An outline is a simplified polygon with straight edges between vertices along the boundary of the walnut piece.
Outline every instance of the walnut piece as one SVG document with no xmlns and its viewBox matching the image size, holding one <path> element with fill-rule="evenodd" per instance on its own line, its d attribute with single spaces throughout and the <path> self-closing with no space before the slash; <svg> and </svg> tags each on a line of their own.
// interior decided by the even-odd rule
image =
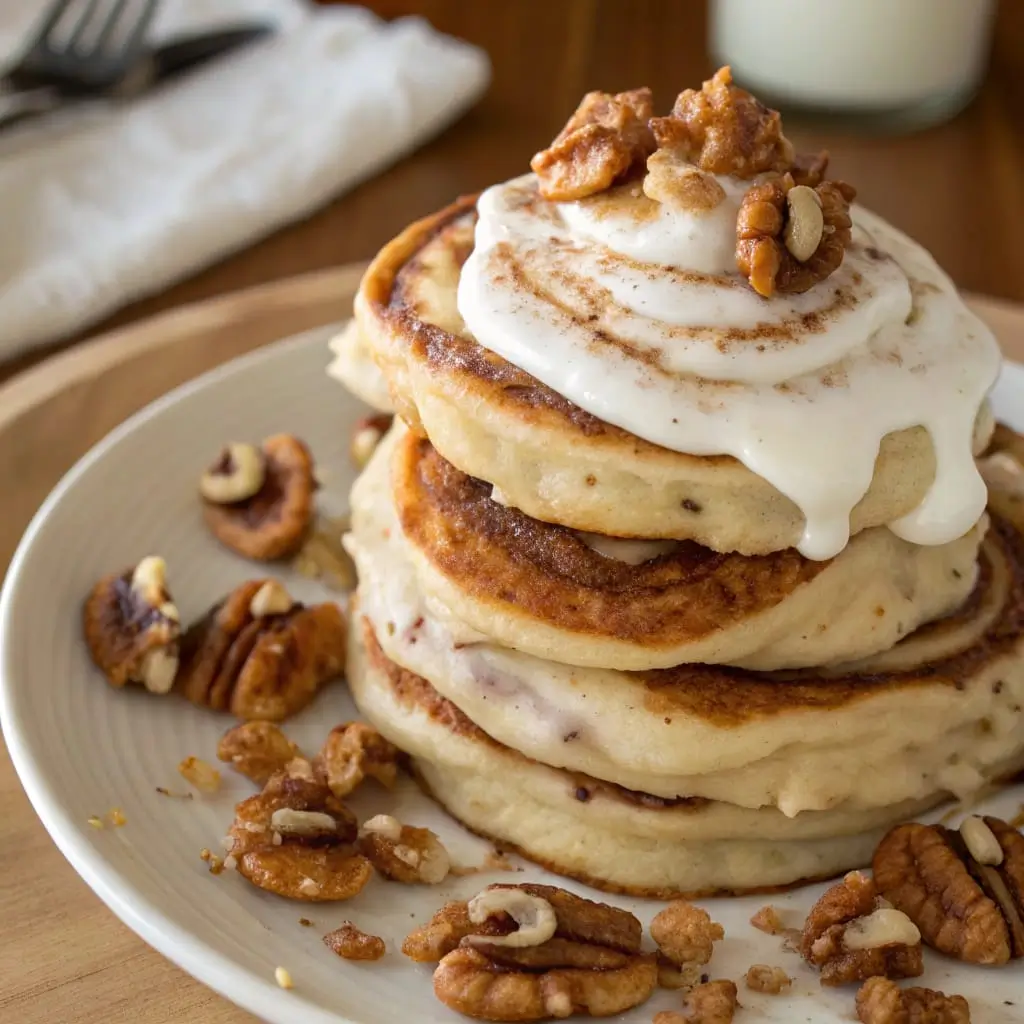
<svg viewBox="0 0 1024 1024">
<path fill-rule="evenodd" d="M 729 1024 L 733 1021 L 738 1004 L 736 984 L 729 980 L 713 980 L 695 987 L 686 997 L 684 1008 L 684 1019 L 693 1024 Z"/>
<path fill-rule="evenodd" d="M 394 418 L 392 414 L 382 414 L 369 415 L 361 419 L 356 423 L 352 431 L 350 441 L 350 457 L 353 464 L 359 469 L 365 468 L 380 442 L 391 427 Z"/>
<path fill-rule="evenodd" d="M 538 177 L 540 193 L 545 199 L 559 201 L 577 200 L 603 191 L 622 179 L 654 150 L 654 141 L 648 123 L 653 111 L 651 90 L 644 88 L 614 95 L 601 92 L 588 92 L 565 126 L 548 148 L 536 154 L 531 161 L 531 167 Z"/>
<path fill-rule="evenodd" d="M 266 476 L 266 462 L 262 451 L 256 446 L 245 443 L 232 443 L 225 446 L 220 455 L 201 477 L 199 487 L 201 496 L 206 500 L 218 504 L 232 504 L 252 498 L 263 486 Z"/>
<path fill-rule="evenodd" d="M 901 989 L 892 981 L 878 977 L 866 980 L 856 995 L 856 1005 L 858 1020 L 864 1024 L 970 1024 L 970 1012 L 968 1002 L 960 995 L 947 996 L 941 992 L 918 987 Z"/>
<path fill-rule="evenodd" d="M 298 757 L 283 771 L 273 774 L 261 793 L 239 803 L 228 837 L 232 843 L 227 853 L 235 861 L 238 872 L 256 886 L 286 898 L 311 902 L 345 900 L 357 894 L 373 875 L 371 865 L 354 847 L 358 826 L 354 815 L 330 793 L 326 785 L 316 779 L 310 763 Z"/>
<path fill-rule="evenodd" d="M 450 867 L 450 859 L 447 851 L 436 834 L 428 829 L 404 825 L 388 815 L 379 815 L 364 823 L 359 835 L 358 848 L 384 878 L 406 884 L 439 884 L 447 877 Z"/>
<path fill-rule="evenodd" d="M 651 119 L 650 125 L 659 149 L 675 150 L 703 171 L 742 178 L 751 178 L 766 172 L 783 172 L 790 169 L 794 161 L 794 149 L 782 131 L 781 116 L 761 103 L 747 91 L 733 85 L 730 68 L 723 67 L 698 90 L 687 89 L 678 96 L 670 116 Z"/>
<path fill-rule="evenodd" d="M 264 785 L 274 773 L 282 770 L 295 758 L 301 756 L 301 751 L 275 724 L 265 721 L 253 721 L 240 724 L 225 732 L 218 744 L 217 755 L 221 761 L 229 763 L 233 769 L 260 785 Z"/>
<path fill-rule="evenodd" d="M 113 687 L 121 688 L 130 683 L 139 683 L 152 693 L 164 694 L 171 690 L 178 671 L 180 632 L 179 613 L 169 593 L 166 582 L 166 564 L 161 557 L 147 556 L 132 569 L 103 577 L 94 585 L 83 606 L 83 632 L 92 659 Z"/>
<path fill-rule="evenodd" d="M 679 900 L 669 904 L 655 916 L 650 925 L 650 932 L 662 955 L 674 964 L 707 964 L 711 959 L 714 942 L 724 938 L 724 930 L 720 924 L 713 922 L 707 912 L 683 900 Z"/>
<path fill-rule="evenodd" d="M 383 737 L 376 729 L 362 722 L 348 722 L 337 726 L 329 733 L 320 752 L 314 760 L 314 766 L 323 776 L 334 795 L 339 798 L 347 797 L 368 777 L 373 778 L 388 789 L 394 788 L 397 778 L 399 752 L 396 747 Z"/>
<path fill-rule="evenodd" d="M 240 585 L 187 631 L 182 641 L 178 687 L 191 702 L 220 711 L 229 711 L 242 720 L 281 721 L 303 709 L 312 699 L 320 687 L 343 672 L 346 646 L 346 629 L 341 610 L 332 602 L 308 607 L 295 602 L 285 614 L 252 615 L 252 602 L 268 580 L 253 580 Z"/>
<path fill-rule="evenodd" d="M 904 824 L 890 831 L 877 847 L 872 865 L 880 894 L 916 924 L 926 944 L 948 955 L 969 963 L 1000 965 L 1024 955 L 1024 837 L 1003 820 L 987 816 L 980 820 L 1003 853 L 999 864 L 985 863 L 996 859 L 988 848 L 979 847 L 977 829 L 968 818 L 966 837 L 941 825 Z M 972 853 L 971 843 L 984 855 L 980 862 Z"/>
<path fill-rule="evenodd" d="M 380 937 L 363 932 L 350 922 L 344 922 L 339 928 L 323 936 L 324 944 L 339 956 L 347 960 L 374 961 L 381 959 L 386 953 L 385 941 Z"/>
<path fill-rule="evenodd" d="M 754 991 L 775 995 L 779 994 L 786 988 L 792 985 L 792 980 L 784 970 L 778 967 L 759 964 L 751 966 L 746 973 L 745 980 L 746 987 Z"/>
<path fill-rule="evenodd" d="M 800 951 L 806 961 L 820 970 L 821 985 L 832 986 L 847 984 L 875 976 L 894 978 L 916 977 L 923 973 L 923 958 L 919 932 L 898 912 L 898 918 L 876 917 L 876 912 L 893 912 L 881 905 L 873 880 L 860 872 L 852 872 L 825 893 L 812 908 L 804 926 Z"/>
<path fill-rule="evenodd" d="M 299 550 L 313 520 L 316 484 L 313 459 L 306 445 L 293 435 L 281 434 L 267 438 L 257 451 L 262 463 L 263 477 L 258 488 L 252 492 L 253 477 L 247 475 L 244 488 L 235 479 L 244 472 L 242 464 L 236 461 L 239 451 L 251 446 L 229 446 L 203 476 L 200 488 L 204 503 L 204 518 L 209 529 L 222 544 L 245 557 L 260 561 L 271 561 L 290 556 Z M 212 485 L 221 475 L 230 482 L 224 489 Z M 246 497 L 232 497 L 250 492 Z"/>
<path fill-rule="evenodd" d="M 856 191 L 844 182 L 826 181 L 814 187 L 796 184 L 791 174 L 784 175 L 753 186 L 744 195 L 737 218 L 736 266 L 749 280 L 755 291 L 767 298 L 777 293 L 797 293 L 806 291 L 829 276 L 841 265 L 846 248 L 850 243 L 852 222 L 849 215 L 849 205 Z M 808 238 L 815 238 L 818 244 L 805 248 Z M 788 201 L 793 193 L 795 202 Z"/>
</svg>

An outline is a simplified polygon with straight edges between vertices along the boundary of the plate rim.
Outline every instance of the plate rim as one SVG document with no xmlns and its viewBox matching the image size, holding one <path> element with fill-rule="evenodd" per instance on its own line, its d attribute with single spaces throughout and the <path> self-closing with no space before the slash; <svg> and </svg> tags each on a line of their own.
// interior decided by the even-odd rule
<svg viewBox="0 0 1024 1024">
<path fill-rule="evenodd" d="M 92 446 L 59 480 L 29 522 L 11 560 L 0 594 L 0 725 L 15 772 L 32 807 L 52 841 L 76 873 L 127 928 L 172 963 L 216 993 L 262 1020 L 269 1009 L 277 1020 L 299 1020 L 313 1024 L 363 1024 L 357 1020 L 321 1008 L 294 990 L 282 990 L 273 979 L 265 979 L 177 924 L 156 907 L 142 889 L 124 885 L 120 875 L 100 849 L 83 842 L 71 818 L 40 769 L 18 726 L 6 638 L 24 564 L 44 523 L 75 483 L 137 426 L 194 393 L 206 390 L 239 371 L 277 357 L 288 349 L 323 344 L 325 370 L 330 358 L 325 342 L 344 320 L 312 328 L 283 338 L 221 364 L 177 386 L 131 415 Z"/>
<path fill-rule="evenodd" d="M 0 724 L 15 771 L 32 807 L 55 845 L 76 873 L 122 923 L 165 958 L 210 989 L 261 1020 L 270 1012 L 275 1020 L 300 1020 L 307 1024 L 357 1024 L 363 1023 L 307 1001 L 297 990 L 283 991 L 272 978 L 262 977 L 174 921 L 156 907 L 143 889 L 124 884 L 120 874 L 101 849 L 82 841 L 81 834 L 39 768 L 28 743 L 22 737 L 15 706 L 13 673 L 8 664 L 7 636 L 23 569 L 38 533 L 71 488 L 128 435 L 139 426 L 184 399 L 215 386 L 236 373 L 281 356 L 288 349 L 324 345 L 324 368 L 331 359 L 325 342 L 346 321 L 342 320 L 301 331 L 229 360 L 177 386 L 130 415 L 91 447 L 56 483 L 29 522 L 12 557 L 0 595 Z M 1024 392 L 1024 365 L 1005 358 L 996 387 L 1005 378 L 1013 379 L 1013 386 Z"/>
</svg>

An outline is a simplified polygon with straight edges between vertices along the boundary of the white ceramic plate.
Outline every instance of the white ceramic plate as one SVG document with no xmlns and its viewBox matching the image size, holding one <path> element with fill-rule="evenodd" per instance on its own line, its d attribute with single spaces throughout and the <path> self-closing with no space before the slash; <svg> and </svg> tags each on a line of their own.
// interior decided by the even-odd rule
<svg viewBox="0 0 1024 1024">
<path fill-rule="evenodd" d="M 220 795 L 188 801 L 160 796 L 156 786 L 184 790 L 175 767 L 188 754 L 215 760 L 216 741 L 232 720 L 200 710 L 176 698 L 111 690 L 90 664 L 79 629 L 80 602 L 98 576 L 156 552 L 167 557 L 173 592 L 185 620 L 199 614 L 235 584 L 261 571 L 220 548 L 203 529 L 196 493 L 197 476 L 225 439 L 260 439 L 282 430 L 308 440 L 325 477 L 320 503 L 328 514 L 342 513 L 353 475 L 346 455 L 350 426 L 365 409 L 324 375 L 326 330 L 318 330 L 249 355 L 169 394 L 115 430 L 67 475 L 36 515 L 14 560 L 0 604 L 0 712 L 10 751 L 29 797 L 55 842 L 82 877 L 124 922 L 167 957 L 228 998 L 275 1024 L 389 1024 L 400 1019 L 424 1024 L 460 1020 L 432 997 L 429 972 L 406 961 L 397 950 L 403 936 L 449 898 L 470 896 L 488 881 L 510 878 L 470 876 L 433 889 L 374 882 L 350 904 L 298 905 L 261 892 L 231 872 L 212 877 L 197 856 L 203 846 L 215 848 L 231 819 L 233 803 L 252 792 L 247 780 L 227 774 Z M 796 979 L 792 992 L 777 998 L 741 991 L 742 1020 L 840 1022 L 852 1019 L 853 991 L 825 991 L 795 956 L 749 926 L 748 919 L 767 899 L 755 898 L 706 904 L 728 932 L 711 965 L 714 976 L 739 979 L 754 962 L 781 965 Z M 970 969 L 931 955 L 923 984 L 966 995 L 980 1024 L 1011 1024 L 1024 1016 L 1024 964 L 997 970 Z M 461 863 L 479 863 L 487 847 L 456 826 L 406 782 L 392 798 L 373 788 L 356 802 L 438 830 Z M 307 749 L 314 751 L 330 727 L 354 713 L 343 684 L 330 687 L 286 730 Z M 390 951 L 384 961 L 362 966 L 341 961 L 321 944 L 320 936 L 347 919 L 385 938 Z M 996 393 L 997 413 L 1024 429 L 1024 370 L 1009 366 Z M 657 1010 L 680 1006 L 678 994 L 663 992 L 621 1020 L 647 1023 Z M 820 886 L 770 900 L 801 917 L 821 890 Z M 128 817 L 126 826 L 95 831 L 86 820 L 117 806 Z M 316 583 L 285 574 L 289 587 L 303 600 L 327 599 Z M 1024 786 L 991 801 L 993 813 L 1015 814 L 1024 798 Z M 652 903 L 611 897 L 647 922 L 658 907 Z M 290 970 L 296 988 L 284 992 L 273 980 L 278 964 Z M 519 879 L 558 881 L 528 864 Z M 299 926 L 302 915 L 315 921 L 315 928 Z"/>
</svg>

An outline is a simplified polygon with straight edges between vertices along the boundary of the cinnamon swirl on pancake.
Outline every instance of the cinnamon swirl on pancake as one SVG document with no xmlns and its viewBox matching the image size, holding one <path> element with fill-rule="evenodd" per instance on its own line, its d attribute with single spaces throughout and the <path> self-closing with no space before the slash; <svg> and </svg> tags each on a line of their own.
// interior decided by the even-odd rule
<svg viewBox="0 0 1024 1024">
<path fill-rule="evenodd" d="M 365 275 L 356 302 L 356 317 L 367 345 L 386 376 L 399 413 L 461 471 L 496 485 L 508 503 L 539 519 L 609 536 L 690 539 L 715 550 L 760 554 L 800 545 L 806 527 L 804 511 L 777 487 L 729 454 L 674 450 L 585 409 L 499 353 L 484 347 L 467 328 L 459 307 L 459 279 L 474 246 L 475 201 L 473 196 L 411 226 L 378 254 Z M 919 424 L 883 432 L 876 441 L 861 494 L 852 500 L 847 519 L 850 533 L 900 520 L 920 505 L 934 480 L 936 462 L 929 431 Z M 980 453 L 992 430 L 991 414 L 982 399 L 996 372 L 995 346 L 988 331 L 956 301 L 956 315 L 940 328 L 959 344 L 968 334 L 981 353 L 973 448 Z M 902 318 L 935 329 L 934 319 L 949 315 L 955 296 L 951 283 L 916 246 L 926 280 L 913 295 L 904 277 Z M 839 438 L 858 431 L 858 407 L 844 411 L 845 425 L 817 433 L 830 447 L 821 455 L 841 473 L 847 489 L 864 476 L 863 467 L 850 464 Z M 770 398 L 793 398 L 803 388 L 833 393 L 820 380 L 840 384 L 846 371 L 841 368 L 831 377 L 823 370 L 812 386 L 803 378 L 760 386 Z M 700 410 L 709 382 L 693 376 L 677 404 Z M 875 236 L 864 231 L 856 256 L 866 267 L 874 265 Z M 949 538 L 961 535 L 981 513 L 979 504 Z M 627 399 L 641 412 L 648 406 L 648 396 L 642 392 Z M 619 378 L 611 371 L 603 391 L 622 392 Z M 843 545 L 832 543 L 811 552 L 815 556 L 831 555 Z M 530 182 L 514 182 L 505 188 L 531 195 Z M 898 264 L 886 256 L 886 273 L 899 279 Z M 742 392 L 752 386 L 717 382 L 726 391 Z M 931 404 L 943 409 L 943 393 L 930 390 Z M 814 434 L 815 426 L 797 421 L 793 430 Z M 913 245 L 886 225 L 897 245 Z M 880 222 L 865 214 L 866 221 L 878 234 Z M 796 401 L 810 406 L 809 394 L 799 393 Z M 877 359 L 905 358 L 893 350 Z M 925 334 L 919 346 L 931 345 Z"/>
<path fill-rule="evenodd" d="M 684 665 L 646 673 L 575 667 L 499 647 L 489 637 L 452 619 L 420 586 L 392 504 L 370 495 L 387 450 L 380 452 L 353 494 L 353 531 L 348 540 L 360 577 L 360 606 L 388 658 L 425 679 L 496 740 L 537 760 L 660 796 L 700 796 L 752 808 L 775 806 L 788 815 L 836 806 L 873 807 L 952 794 L 965 798 L 991 779 L 995 769 L 1024 750 L 1024 677 L 1019 632 L 1024 615 L 1024 549 L 1016 528 L 998 519 L 984 540 L 975 589 L 955 614 L 919 629 L 891 649 L 847 668 L 765 673 L 721 666 Z"/>
<path fill-rule="evenodd" d="M 881 526 L 860 532 L 838 556 L 828 562 L 808 560 L 792 549 L 753 557 L 717 553 L 691 542 L 623 542 L 544 523 L 492 500 L 492 486 L 455 470 L 429 443 L 399 426 L 352 495 L 358 512 L 380 521 L 395 518 L 387 506 L 394 498 L 401 534 L 415 568 L 418 586 L 448 618 L 466 624 L 496 642 L 536 656 L 575 665 L 634 670 L 670 667 L 686 662 L 722 663 L 764 670 L 825 665 L 862 658 L 887 649 L 922 624 L 955 610 L 972 591 L 984 522 L 949 544 L 927 547 L 909 544 Z"/>
</svg>

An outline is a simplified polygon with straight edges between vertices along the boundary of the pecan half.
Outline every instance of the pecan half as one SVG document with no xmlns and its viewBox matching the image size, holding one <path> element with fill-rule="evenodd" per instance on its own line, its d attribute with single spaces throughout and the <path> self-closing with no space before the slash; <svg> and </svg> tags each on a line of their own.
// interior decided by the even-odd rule
<svg viewBox="0 0 1024 1024">
<path fill-rule="evenodd" d="M 316 484 L 313 459 L 306 445 L 293 435 L 281 434 L 266 438 L 260 449 L 241 445 L 229 445 L 201 478 L 200 491 L 204 501 L 204 518 L 209 529 L 222 544 L 245 557 L 261 561 L 271 561 L 292 555 L 301 547 L 313 519 Z M 259 455 L 259 461 L 250 456 L 253 451 Z M 262 469 L 262 479 L 258 474 L 257 466 Z"/>
<path fill-rule="evenodd" d="M 283 605 L 259 600 L 270 580 L 253 580 L 239 586 L 186 632 L 181 645 L 181 666 L 178 683 L 185 696 L 194 703 L 221 711 L 226 710 L 242 719 L 280 721 L 306 707 L 320 687 L 343 671 L 347 632 L 341 610 L 332 602 L 308 607 L 296 602 L 282 612 Z"/>
<path fill-rule="evenodd" d="M 351 898 L 365 886 L 372 874 L 371 864 L 355 849 L 357 826 L 355 816 L 336 799 L 322 782 L 317 781 L 309 763 L 297 758 L 283 771 L 273 774 L 261 793 L 239 803 L 228 836 L 231 841 L 229 856 L 235 860 L 238 872 L 256 886 L 286 898 L 310 902 L 335 901 Z"/>
<path fill-rule="evenodd" d="M 469 903 L 459 902 L 446 905 L 430 922 L 407 937 L 402 952 L 419 961 L 440 960 L 434 976 L 435 994 L 448 1006 L 475 1018 L 505 1021 L 530 1021 L 585 1012 L 598 1016 L 620 1013 L 646 1000 L 658 984 L 655 957 L 640 952 L 641 932 L 639 920 L 622 910 L 589 901 L 555 887 L 527 884 L 490 886 Z"/>
<path fill-rule="evenodd" d="M 811 909 L 804 926 L 800 951 L 806 961 L 820 970 L 821 985 L 837 986 L 876 976 L 895 978 L 916 977 L 923 973 L 921 935 L 904 913 L 881 905 L 873 880 L 859 872 L 852 872 L 825 893 Z"/>
<path fill-rule="evenodd" d="M 794 148 L 783 133 L 780 114 L 761 103 L 748 92 L 732 84 L 731 68 L 723 67 L 698 90 L 687 89 L 678 96 L 669 117 L 654 118 L 649 122 L 659 148 L 675 149 L 702 170 L 710 173 L 748 178 L 767 172 L 782 172 L 790 169 L 794 161 Z"/>
<path fill-rule="evenodd" d="M 267 721 L 249 721 L 234 727 L 225 732 L 218 744 L 217 755 L 221 761 L 229 763 L 233 769 L 260 785 L 264 785 L 273 774 L 284 769 L 295 758 L 301 756 L 301 751 L 276 725 Z"/>
<path fill-rule="evenodd" d="M 378 815 L 364 823 L 360 831 L 358 846 L 361 852 L 385 879 L 407 884 L 439 884 L 449 875 L 450 859 L 447 851 L 436 834 L 428 829 L 404 825 L 389 815 Z"/>
<path fill-rule="evenodd" d="M 134 569 L 105 576 L 94 585 L 83 606 L 83 632 L 92 659 L 113 686 L 120 688 L 129 683 L 141 683 L 151 692 L 163 694 L 172 688 L 178 670 L 180 629 L 179 614 L 167 588 L 165 563 L 162 558 L 151 556 L 141 560 Z"/>
<path fill-rule="evenodd" d="M 648 123 L 653 111 L 651 90 L 644 88 L 613 95 L 601 92 L 588 92 L 562 130 L 548 148 L 536 154 L 531 161 L 531 167 L 538 177 L 540 194 L 546 199 L 560 201 L 576 200 L 603 191 L 622 179 L 654 150 L 654 141 Z"/>
<path fill-rule="evenodd" d="M 332 729 L 314 763 L 316 770 L 322 774 L 334 795 L 340 798 L 350 795 L 368 776 L 389 789 L 393 788 L 397 779 L 399 751 L 373 727 L 361 722 L 346 722 Z"/>
<path fill-rule="evenodd" d="M 896 827 L 881 841 L 874 856 L 873 869 L 879 892 L 917 925 L 926 944 L 965 962 L 997 966 L 1024 955 L 1024 837 L 1000 818 L 985 817 L 980 820 L 1003 854 L 1000 863 L 990 863 L 998 858 L 986 855 L 989 845 L 981 846 L 971 829 L 954 831 L 939 825 L 906 824 Z"/>
<path fill-rule="evenodd" d="M 806 291 L 838 269 L 850 242 L 852 222 L 849 215 L 849 205 L 856 191 L 844 182 L 825 181 L 815 187 L 796 185 L 792 175 L 786 174 L 750 188 L 743 199 L 737 219 L 736 265 L 760 295 L 770 297 L 777 292 L 797 293 Z"/>
<path fill-rule="evenodd" d="M 863 1024 L 970 1024 L 970 1010 L 966 999 L 959 995 L 947 996 L 941 992 L 919 987 L 901 989 L 893 982 L 887 979 L 876 977 L 867 980 L 856 994 L 856 1007 L 859 1021 Z"/>
</svg>

